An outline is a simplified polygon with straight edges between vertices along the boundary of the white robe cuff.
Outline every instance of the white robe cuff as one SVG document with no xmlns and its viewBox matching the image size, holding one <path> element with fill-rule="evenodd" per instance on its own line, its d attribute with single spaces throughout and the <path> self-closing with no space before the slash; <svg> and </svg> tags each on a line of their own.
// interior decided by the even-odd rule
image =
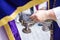
<svg viewBox="0 0 60 40">
<path fill-rule="evenodd" d="M 56 20 L 60 28 L 60 7 L 55 7 L 57 8 L 53 8 L 53 10 L 55 13 L 57 20 Z"/>
</svg>

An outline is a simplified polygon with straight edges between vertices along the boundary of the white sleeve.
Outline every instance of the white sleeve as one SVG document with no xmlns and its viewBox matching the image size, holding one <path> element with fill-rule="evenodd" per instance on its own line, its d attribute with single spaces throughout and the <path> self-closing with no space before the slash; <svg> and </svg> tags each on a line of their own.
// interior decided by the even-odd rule
<svg viewBox="0 0 60 40">
<path fill-rule="evenodd" d="M 53 8 L 53 10 L 55 13 L 57 20 L 56 20 L 60 28 L 60 7 L 55 7 L 57 8 Z"/>
<path fill-rule="evenodd" d="M 39 5 L 39 9 L 43 8 L 46 9 L 47 7 L 47 2 L 45 2 Z"/>
<path fill-rule="evenodd" d="M 46 9 L 47 7 L 47 1 L 41 4 L 39 4 L 38 9 L 39 10 L 43 8 Z M 34 8 L 34 12 L 36 12 L 37 11 L 35 5 Z"/>
<path fill-rule="evenodd" d="M 60 18 L 60 7 L 55 7 L 57 8 L 53 8 L 53 10 L 55 13 L 57 20 L 59 20 Z"/>
</svg>

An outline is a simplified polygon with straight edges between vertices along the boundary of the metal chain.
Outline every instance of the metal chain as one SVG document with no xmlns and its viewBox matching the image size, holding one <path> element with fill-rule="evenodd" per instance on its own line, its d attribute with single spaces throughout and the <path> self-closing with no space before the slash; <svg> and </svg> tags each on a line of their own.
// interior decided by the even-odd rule
<svg viewBox="0 0 60 40">
<path fill-rule="evenodd" d="M 53 31 L 53 24 L 51 25 L 52 27 L 51 26 L 52 30 L 50 30 L 51 34 L 50 40 L 53 40 L 53 35 L 54 37 L 53 33 L 54 29 Z M 53 7 L 54 8 L 56 4 L 56 0 L 54 0 Z"/>
<path fill-rule="evenodd" d="M 54 8 L 56 4 L 56 0 L 54 0 L 53 6 Z"/>
</svg>

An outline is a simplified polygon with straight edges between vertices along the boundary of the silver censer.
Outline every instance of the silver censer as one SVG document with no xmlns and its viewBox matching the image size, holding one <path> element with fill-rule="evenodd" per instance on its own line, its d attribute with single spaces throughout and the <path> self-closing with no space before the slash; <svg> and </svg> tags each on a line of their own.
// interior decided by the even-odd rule
<svg viewBox="0 0 60 40">
<path fill-rule="evenodd" d="M 31 14 L 27 13 L 29 14 L 25 13 L 20 13 L 19 17 L 20 15 L 19 20 L 21 23 L 25 28 L 24 28 L 21 30 L 25 33 L 31 33 L 31 31 L 30 27 L 36 23 L 30 19 Z"/>
</svg>

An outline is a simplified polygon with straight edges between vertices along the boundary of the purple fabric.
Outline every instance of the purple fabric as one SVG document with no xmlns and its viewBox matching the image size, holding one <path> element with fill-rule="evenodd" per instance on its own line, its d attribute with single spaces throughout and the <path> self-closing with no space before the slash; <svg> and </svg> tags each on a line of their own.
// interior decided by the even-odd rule
<svg viewBox="0 0 60 40">
<path fill-rule="evenodd" d="M 38 10 L 38 5 L 36 5 L 36 9 Z"/>
<path fill-rule="evenodd" d="M 21 38 L 18 31 L 17 27 L 15 23 L 15 20 L 11 21 L 8 23 L 10 27 L 15 38 L 15 40 L 21 40 Z"/>
</svg>

